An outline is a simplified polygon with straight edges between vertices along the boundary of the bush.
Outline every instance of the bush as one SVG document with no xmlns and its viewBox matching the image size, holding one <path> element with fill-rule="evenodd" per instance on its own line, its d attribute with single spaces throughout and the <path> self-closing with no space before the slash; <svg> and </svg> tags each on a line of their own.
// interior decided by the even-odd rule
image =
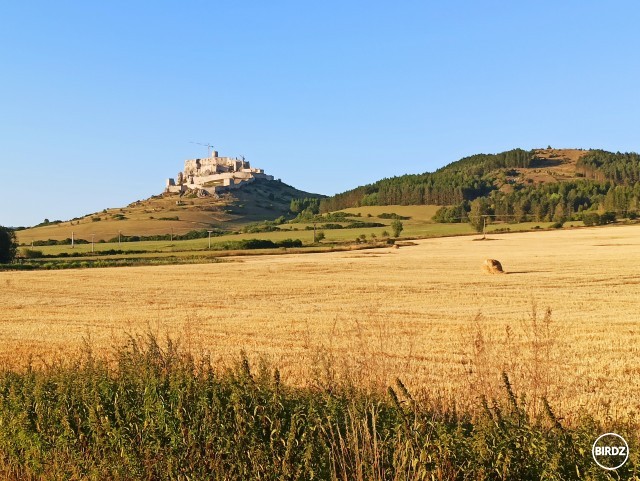
<svg viewBox="0 0 640 481">
<path fill-rule="evenodd" d="M 615 212 L 604 212 L 600 217 L 601 226 L 602 225 L 609 224 L 615 222 L 616 218 L 616 216 Z"/>
<path fill-rule="evenodd" d="M 403 229 L 403 223 L 399 220 L 395 219 L 391 224 L 390 227 L 392 228 L 394 235 L 394 237 L 398 237 L 402 231 Z"/>
<path fill-rule="evenodd" d="M 322 231 L 318 231 L 316 234 L 316 241 L 319 242 L 325 239 L 325 233 Z"/>
<path fill-rule="evenodd" d="M 246 240 L 233 241 L 229 241 L 218 245 L 225 250 L 241 250 L 264 249 L 278 248 L 280 247 L 291 248 L 302 247 L 302 241 L 298 239 L 287 239 L 276 242 L 264 239 L 244 239 Z"/>
<path fill-rule="evenodd" d="M 407 216 L 402 216 L 395 213 L 382 213 L 377 216 L 377 217 L 381 219 L 388 219 L 407 220 L 411 218 Z"/>
<path fill-rule="evenodd" d="M 594 212 L 589 212 L 591 213 L 584 213 L 582 217 L 582 220 L 585 226 L 589 226 L 600 225 L 600 215 Z"/>
<path fill-rule="evenodd" d="M 385 224 L 374 222 L 353 221 L 348 224 L 345 228 L 351 229 L 362 228 L 364 228 L 385 227 Z"/>
<path fill-rule="evenodd" d="M 22 257 L 27 259 L 42 258 L 44 255 L 43 251 L 26 248 L 21 251 L 21 253 Z"/>
<path fill-rule="evenodd" d="M 0 263 L 8 263 L 12 262 L 15 258 L 17 249 L 17 244 L 14 230 L 9 228 L 0 226 Z"/>
</svg>

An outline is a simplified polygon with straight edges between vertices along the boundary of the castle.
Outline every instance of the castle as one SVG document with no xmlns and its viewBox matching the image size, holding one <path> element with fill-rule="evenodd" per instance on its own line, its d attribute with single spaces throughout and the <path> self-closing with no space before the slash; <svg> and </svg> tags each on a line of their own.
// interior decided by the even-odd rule
<svg viewBox="0 0 640 481">
<path fill-rule="evenodd" d="M 218 152 L 214 150 L 210 157 L 185 160 L 184 171 L 179 172 L 176 179 L 171 178 L 167 179 L 165 192 L 182 194 L 194 189 L 199 195 L 216 195 L 233 189 L 237 189 L 258 179 L 273 180 L 273 176 L 265 174 L 263 169 L 251 168 L 250 163 L 243 158 L 219 157 Z"/>
</svg>

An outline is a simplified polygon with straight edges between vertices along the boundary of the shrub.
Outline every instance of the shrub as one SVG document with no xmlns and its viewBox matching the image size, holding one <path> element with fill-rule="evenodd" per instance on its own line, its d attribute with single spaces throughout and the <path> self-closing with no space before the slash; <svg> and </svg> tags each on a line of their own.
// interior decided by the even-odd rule
<svg viewBox="0 0 640 481">
<path fill-rule="evenodd" d="M 361 228 L 383 227 L 385 227 L 385 224 L 374 222 L 352 221 L 345 227 L 350 229 Z"/>
<path fill-rule="evenodd" d="M 22 250 L 21 254 L 23 258 L 29 259 L 38 258 L 42 258 L 44 255 L 43 251 L 26 248 Z"/>
<path fill-rule="evenodd" d="M 388 219 L 407 220 L 411 218 L 411 217 L 406 216 L 402 216 L 398 214 L 394 213 L 382 213 L 377 216 L 377 217 L 381 219 Z"/>
<path fill-rule="evenodd" d="M 582 217 L 582 220 L 585 226 L 589 226 L 600 225 L 600 215 L 594 212 L 590 212 L 588 213 L 584 213 Z"/>
<path fill-rule="evenodd" d="M 394 235 L 394 237 L 398 237 L 402 231 L 403 229 L 403 223 L 399 220 L 395 219 L 391 224 L 390 227 L 392 228 Z"/>
<path fill-rule="evenodd" d="M 610 211 L 603 213 L 600 217 L 600 221 L 601 225 L 609 224 L 615 222 L 616 218 L 616 216 L 615 212 L 611 212 Z"/>
</svg>

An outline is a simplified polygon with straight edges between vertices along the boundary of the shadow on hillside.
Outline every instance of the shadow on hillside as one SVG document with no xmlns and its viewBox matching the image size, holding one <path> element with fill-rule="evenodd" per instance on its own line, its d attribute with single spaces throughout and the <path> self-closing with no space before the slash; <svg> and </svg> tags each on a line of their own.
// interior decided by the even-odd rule
<svg viewBox="0 0 640 481">
<path fill-rule="evenodd" d="M 531 163 L 529 167 L 532 168 L 546 168 L 559 166 L 565 163 L 565 158 L 535 158 Z"/>
</svg>

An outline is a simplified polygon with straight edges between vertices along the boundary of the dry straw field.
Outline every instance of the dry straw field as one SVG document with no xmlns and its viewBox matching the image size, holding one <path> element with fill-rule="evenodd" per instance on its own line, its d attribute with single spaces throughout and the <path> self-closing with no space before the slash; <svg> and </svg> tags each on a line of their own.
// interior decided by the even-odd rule
<svg viewBox="0 0 640 481">
<path fill-rule="evenodd" d="M 412 391 L 462 405 L 476 404 L 479 393 L 494 393 L 502 370 L 508 372 L 517 391 L 526 394 L 533 409 L 541 396 L 547 396 L 556 410 L 570 422 L 583 409 L 601 418 L 635 416 L 640 412 L 640 270 L 640 226 L 616 227 L 495 235 L 485 242 L 463 237 L 424 240 L 403 248 L 333 253 L 235 258 L 218 264 L 0 273 L 0 354 L 4 363 L 24 365 L 30 352 L 38 363 L 80 349 L 85 338 L 99 351 L 125 339 L 126 333 L 153 332 L 180 336 L 183 344 L 196 351 L 210 352 L 213 360 L 223 362 L 236 359 L 243 348 L 252 359 L 263 357 L 280 367 L 283 377 L 291 383 L 328 385 L 345 376 L 357 384 L 382 388 L 399 376 Z M 507 275 L 488 275 L 480 268 L 486 258 L 499 259 Z"/>
</svg>

